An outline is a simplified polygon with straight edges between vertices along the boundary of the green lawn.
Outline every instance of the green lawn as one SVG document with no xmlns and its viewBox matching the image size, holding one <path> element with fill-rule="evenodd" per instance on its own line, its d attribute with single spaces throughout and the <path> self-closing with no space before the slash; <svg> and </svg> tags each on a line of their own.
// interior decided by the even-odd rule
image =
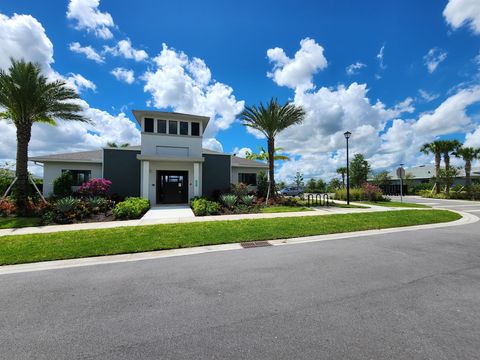
<svg viewBox="0 0 480 360">
<path fill-rule="evenodd" d="M 40 218 L 32 217 L 0 217 L 0 229 L 15 228 L 27 227 L 36 226 L 40 225 Z"/>
<path fill-rule="evenodd" d="M 362 201 L 361 203 L 380 206 L 389 207 L 402 208 L 400 207 L 415 208 L 430 208 L 430 206 L 425 205 L 421 204 L 405 202 L 385 201 L 372 202 Z"/>
<path fill-rule="evenodd" d="M 186 223 L 180 224 L 167 224 L 132 227 L 121 227 L 109 229 L 74 231 L 42 234 L 9 236 L 0 237 L 0 265 L 105 255 L 190 247 L 216 244 L 298 237 L 306 236 L 415 225 L 453 221 L 461 218 L 459 214 L 445 210 L 404 210 L 392 212 L 378 212 L 266 219 Z"/>
<path fill-rule="evenodd" d="M 273 206 L 265 207 L 261 209 L 261 213 L 276 213 L 291 212 L 312 211 L 314 210 L 306 207 L 302 207 L 296 206 L 298 207 L 292 206 L 282 206 L 278 205 L 280 206 Z"/>
</svg>

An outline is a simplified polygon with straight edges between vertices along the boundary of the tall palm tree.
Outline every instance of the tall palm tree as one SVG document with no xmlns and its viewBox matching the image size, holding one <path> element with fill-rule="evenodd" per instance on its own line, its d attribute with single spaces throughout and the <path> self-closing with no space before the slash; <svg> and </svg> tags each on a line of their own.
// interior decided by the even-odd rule
<svg viewBox="0 0 480 360">
<path fill-rule="evenodd" d="M 244 125 L 260 131 L 267 139 L 267 147 L 269 171 L 269 193 L 275 196 L 274 166 L 275 138 L 280 132 L 293 125 L 301 123 L 305 117 L 305 112 L 303 108 L 290 103 L 280 105 L 277 99 L 271 99 L 266 106 L 262 103 L 258 106 L 246 106 L 241 116 Z"/>
<path fill-rule="evenodd" d="M 246 155 L 246 159 L 253 160 L 269 161 L 268 160 L 268 153 L 262 145 L 259 149 L 260 149 L 260 153 L 247 152 Z M 274 150 L 274 159 L 275 161 L 280 160 L 284 161 L 288 161 L 291 159 L 286 155 L 277 153 L 284 150 L 283 149 L 282 147 L 276 147 Z"/>
<path fill-rule="evenodd" d="M 80 99 L 75 90 L 66 86 L 65 82 L 60 80 L 49 82 L 47 78 L 41 74 L 41 66 L 23 60 L 17 61 L 11 58 L 11 64 L 7 72 L 0 69 L 0 106 L 5 109 L 0 114 L 0 118 L 10 120 L 16 127 L 17 148 L 16 161 L 16 175 L 17 179 L 16 186 L 16 200 L 17 212 L 21 215 L 27 214 L 27 202 L 29 189 L 28 178 L 28 147 L 31 136 L 32 125 L 36 122 L 41 122 L 55 125 L 57 120 L 88 121 L 81 114 L 81 106 L 71 101 Z"/>
<path fill-rule="evenodd" d="M 426 143 L 421 147 L 420 151 L 427 155 L 431 153 L 434 154 L 435 160 L 435 172 L 436 170 L 435 179 L 435 191 L 437 194 L 440 192 L 440 188 L 439 175 L 440 171 L 441 159 L 443 151 L 443 145 L 442 141 L 438 140 L 430 143 Z"/>
<path fill-rule="evenodd" d="M 445 190 L 446 194 L 449 194 L 450 188 L 450 178 L 449 180 L 450 174 L 450 154 L 453 153 L 460 148 L 462 144 L 457 140 L 443 140 L 442 142 L 441 140 L 441 145 L 445 166 L 446 187 Z"/>
<path fill-rule="evenodd" d="M 344 189 L 345 187 L 345 177 L 347 172 L 347 168 L 345 167 L 340 167 L 336 169 L 336 173 L 341 175 L 342 179 L 342 185 Z"/>
<path fill-rule="evenodd" d="M 461 147 L 456 150 L 453 155 L 464 160 L 465 164 L 465 184 L 468 190 L 470 190 L 471 182 L 471 162 L 476 159 L 480 158 L 480 149 L 471 147 Z"/>
</svg>

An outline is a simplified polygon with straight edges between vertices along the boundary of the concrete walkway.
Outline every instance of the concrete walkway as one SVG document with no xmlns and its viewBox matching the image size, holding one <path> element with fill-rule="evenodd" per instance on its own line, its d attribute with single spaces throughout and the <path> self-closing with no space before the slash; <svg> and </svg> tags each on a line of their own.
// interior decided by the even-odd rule
<svg viewBox="0 0 480 360">
<path fill-rule="evenodd" d="M 294 212 L 284 213 L 264 213 L 206 216 L 200 217 L 190 216 L 186 209 L 176 209 L 175 214 L 178 216 L 167 216 L 161 217 L 160 214 L 167 214 L 167 210 L 160 208 L 152 208 L 150 216 L 146 217 L 148 213 L 142 218 L 137 220 L 117 221 L 90 223 L 84 223 L 60 225 L 54 225 L 8 229 L 0 229 L 0 236 L 33 234 L 95 229 L 104 229 L 128 226 L 136 226 L 162 224 L 216 221 L 229 221 L 249 219 L 275 218 L 290 217 L 315 216 L 336 214 L 359 213 L 385 211 L 399 211 L 408 209 L 410 208 L 392 208 L 377 206 L 371 206 L 362 204 L 357 205 L 368 206 L 368 208 L 356 208 L 324 207 L 312 208 L 313 211 Z M 423 209 L 414 209 L 418 211 Z"/>
<path fill-rule="evenodd" d="M 169 219 L 177 219 L 177 220 L 185 218 L 194 218 L 195 216 L 193 212 L 188 204 L 174 204 L 170 205 L 160 205 L 152 207 L 139 221 L 146 222 L 154 222 L 158 220 Z"/>
</svg>

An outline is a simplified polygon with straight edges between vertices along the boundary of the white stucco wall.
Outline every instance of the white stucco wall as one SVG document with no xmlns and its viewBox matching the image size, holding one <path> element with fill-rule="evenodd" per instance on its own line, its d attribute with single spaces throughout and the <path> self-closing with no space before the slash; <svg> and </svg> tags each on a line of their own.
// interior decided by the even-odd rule
<svg viewBox="0 0 480 360">
<path fill-rule="evenodd" d="M 173 153 L 168 155 L 174 156 L 197 157 L 202 157 L 202 137 L 198 137 L 175 135 L 167 135 L 148 133 L 142 133 L 141 138 L 141 155 L 165 155 L 157 153 L 157 146 L 160 146 L 165 149 L 170 147 L 173 151 L 177 148 L 188 148 L 188 154 L 182 153 L 177 154 Z"/>
<path fill-rule="evenodd" d="M 60 176 L 63 170 L 91 170 L 91 178 L 99 178 L 103 177 L 102 164 L 92 163 L 63 162 L 44 162 L 43 187 L 43 192 L 44 196 L 51 196 L 53 193 L 53 183 L 56 178 Z"/>
<path fill-rule="evenodd" d="M 157 170 L 188 171 L 188 198 L 189 200 L 194 197 L 194 162 L 171 162 L 149 161 L 149 184 L 148 199 L 152 205 L 156 204 L 156 180 Z M 202 193 L 202 165 L 200 162 L 199 171 L 199 195 L 203 194 Z"/>
<path fill-rule="evenodd" d="M 253 173 L 257 174 L 257 182 L 258 180 L 258 174 L 263 171 L 263 172 L 267 173 L 268 169 L 259 168 L 255 167 L 232 167 L 231 172 L 231 182 L 234 184 L 238 184 L 238 174 L 241 173 Z M 249 186 L 252 190 L 256 190 L 256 186 Z"/>
</svg>

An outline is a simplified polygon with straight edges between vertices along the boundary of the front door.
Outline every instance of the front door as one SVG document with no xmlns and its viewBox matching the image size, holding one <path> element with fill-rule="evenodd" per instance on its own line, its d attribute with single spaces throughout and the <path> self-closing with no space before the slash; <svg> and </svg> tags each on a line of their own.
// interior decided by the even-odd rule
<svg viewBox="0 0 480 360">
<path fill-rule="evenodd" d="M 184 203 L 188 202 L 188 171 L 157 171 L 157 188 L 156 197 L 157 203 L 161 204 L 180 203 Z"/>
</svg>

